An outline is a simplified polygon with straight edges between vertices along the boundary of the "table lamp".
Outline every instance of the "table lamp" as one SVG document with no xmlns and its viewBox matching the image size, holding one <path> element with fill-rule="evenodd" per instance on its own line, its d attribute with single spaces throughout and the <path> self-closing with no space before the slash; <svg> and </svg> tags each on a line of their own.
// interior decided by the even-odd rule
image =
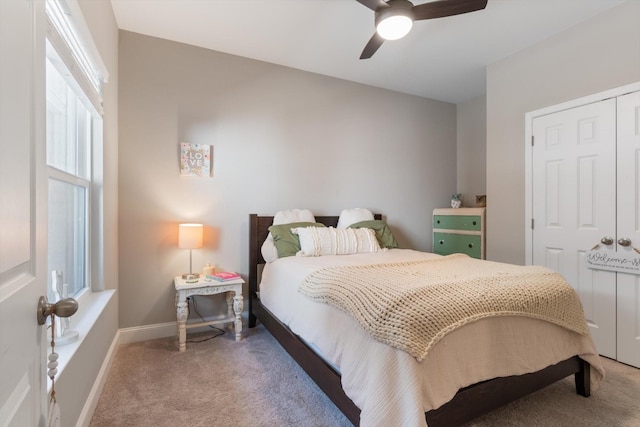
<svg viewBox="0 0 640 427">
<path fill-rule="evenodd" d="M 185 249 L 189 249 L 190 257 L 190 272 L 182 275 L 182 278 L 186 280 L 196 280 L 200 277 L 199 273 L 193 273 L 192 264 L 192 249 L 203 248 L 203 224 L 186 223 L 186 224 L 179 224 L 178 243 L 179 248 Z"/>
</svg>

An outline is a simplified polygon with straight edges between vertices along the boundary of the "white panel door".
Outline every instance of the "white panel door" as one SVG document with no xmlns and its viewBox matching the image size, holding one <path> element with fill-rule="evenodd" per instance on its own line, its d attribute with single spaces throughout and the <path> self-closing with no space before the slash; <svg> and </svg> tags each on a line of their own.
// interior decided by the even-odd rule
<svg viewBox="0 0 640 427">
<path fill-rule="evenodd" d="M 618 223 L 618 239 L 628 238 L 631 242 L 630 246 L 625 246 L 618 245 L 617 251 L 632 251 L 636 249 L 640 250 L 640 92 L 635 92 L 618 98 L 617 137 L 618 163 L 618 207 L 617 211 Z M 618 273 L 617 280 L 618 301 L 617 306 L 617 322 L 618 360 L 640 368 L 640 275 Z"/>
<path fill-rule="evenodd" d="M 533 264 L 546 266 L 562 274 L 580 296 L 593 339 L 600 354 L 616 359 L 616 273 L 585 268 L 584 255 L 605 236 L 616 237 L 616 148 L 616 101 L 611 99 L 555 113 L 533 119 L 532 176 L 532 199 L 534 226 L 533 237 Z"/>
<path fill-rule="evenodd" d="M 46 295 L 46 240 L 41 239 L 46 233 L 46 206 L 47 200 L 46 181 L 39 177 L 38 171 L 43 170 L 44 138 L 43 128 L 44 106 L 44 35 L 38 24 L 44 15 L 44 2 L 32 0 L 0 0 L 0 406 L 0 426 L 21 427 L 43 426 L 47 407 L 45 375 L 45 328 L 37 325 L 36 310 L 39 295 Z"/>
</svg>

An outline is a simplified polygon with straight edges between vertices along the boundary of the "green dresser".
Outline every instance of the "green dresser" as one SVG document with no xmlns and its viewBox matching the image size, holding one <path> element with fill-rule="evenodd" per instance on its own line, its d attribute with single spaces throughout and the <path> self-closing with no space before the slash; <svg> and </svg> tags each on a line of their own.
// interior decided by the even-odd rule
<svg viewBox="0 0 640 427">
<path fill-rule="evenodd" d="M 442 208 L 434 209 L 433 214 L 433 252 L 437 254 L 446 255 L 456 253 L 465 253 L 472 257 L 480 259 L 485 259 L 485 214 L 486 208 Z"/>
</svg>

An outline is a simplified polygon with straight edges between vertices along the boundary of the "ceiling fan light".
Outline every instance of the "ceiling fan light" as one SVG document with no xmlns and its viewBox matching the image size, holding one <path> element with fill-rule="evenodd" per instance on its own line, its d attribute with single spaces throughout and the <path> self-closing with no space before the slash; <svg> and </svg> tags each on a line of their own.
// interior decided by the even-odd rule
<svg viewBox="0 0 640 427">
<path fill-rule="evenodd" d="M 396 40 L 401 38 L 408 34 L 412 27 L 413 21 L 410 17 L 402 15 L 393 15 L 395 16 L 390 16 L 383 19 L 377 24 L 376 31 L 381 37 L 387 40 Z"/>
</svg>

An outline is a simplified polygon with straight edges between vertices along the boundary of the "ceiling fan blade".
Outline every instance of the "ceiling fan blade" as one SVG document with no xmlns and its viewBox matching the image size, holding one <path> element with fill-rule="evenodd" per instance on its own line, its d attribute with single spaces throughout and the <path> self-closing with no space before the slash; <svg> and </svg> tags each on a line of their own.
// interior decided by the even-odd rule
<svg viewBox="0 0 640 427">
<path fill-rule="evenodd" d="M 415 20 L 433 19 L 467 13 L 485 9 L 488 0 L 440 0 L 415 6 L 412 9 Z"/>
<path fill-rule="evenodd" d="M 378 49 L 384 41 L 384 40 L 376 31 L 365 47 L 359 59 L 369 59 Z"/>
<path fill-rule="evenodd" d="M 355 0 L 357 1 L 363 5 L 374 11 L 384 7 L 388 7 L 388 4 L 383 0 Z"/>
</svg>

